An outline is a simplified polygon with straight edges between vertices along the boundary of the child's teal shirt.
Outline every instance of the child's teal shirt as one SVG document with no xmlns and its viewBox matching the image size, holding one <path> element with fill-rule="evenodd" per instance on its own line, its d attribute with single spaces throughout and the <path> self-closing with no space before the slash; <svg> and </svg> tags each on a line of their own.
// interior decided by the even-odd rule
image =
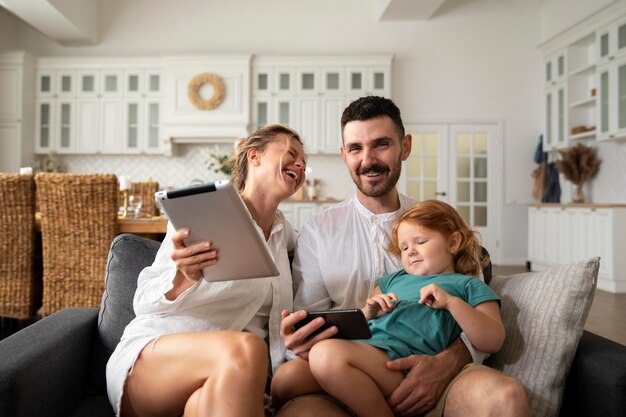
<svg viewBox="0 0 626 417">
<path fill-rule="evenodd" d="M 500 297 L 478 278 L 454 273 L 424 276 L 410 275 L 403 269 L 392 274 L 381 277 L 376 282 L 382 293 L 394 292 L 398 297 L 398 302 L 390 313 L 369 321 L 372 338 L 360 341 L 387 351 L 391 359 L 406 357 L 412 354 L 426 354 L 433 355 L 442 351 L 461 334 L 461 329 L 450 313 L 444 309 L 433 309 L 424 304 L 419 304 L 420 290 L 424 286 L 435 283 L 451 295 L 461 298 L 473 307 L 483 302 L 494 300 L 500 302 Z"/>
</svg>

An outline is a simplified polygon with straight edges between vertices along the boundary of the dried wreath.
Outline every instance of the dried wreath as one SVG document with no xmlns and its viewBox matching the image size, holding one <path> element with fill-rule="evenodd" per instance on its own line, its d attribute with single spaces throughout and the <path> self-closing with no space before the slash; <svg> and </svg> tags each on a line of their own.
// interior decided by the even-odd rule
<svg viewBox="0 0 626 417">
<path fill-rule="evenodd" d="M 211 110 L 219 106 L 223 102 L 225 95 L 225 90 L 224 85 L 220 77 L 214 74 L 202 73 L 192 78 L 188 85 L 188 97 L 191 103 L 199 110 Z M 213 87 L 213 93 L 211 97 L 205 100 L 199 95 L 200 88 L 207 83 Z"/>
</svg>

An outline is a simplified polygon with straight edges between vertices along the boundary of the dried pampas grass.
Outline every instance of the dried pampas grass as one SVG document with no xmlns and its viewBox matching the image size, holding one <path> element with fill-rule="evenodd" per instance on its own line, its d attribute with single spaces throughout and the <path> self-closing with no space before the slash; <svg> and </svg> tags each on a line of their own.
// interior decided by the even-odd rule
<svg viewBox="0 0 626 417">
<path fill-rule="evenodd" d="M 559 151 L 561 159 L 556 162 L 557 168 L 564 176 L 568 180 L 577 185 L 581 185 L 586 182 L 594 178 L 598 172 L 602 162 L 597 156 L 597 150 L 578 142 L 577 145 L 573 147 Z"/>
</svg>

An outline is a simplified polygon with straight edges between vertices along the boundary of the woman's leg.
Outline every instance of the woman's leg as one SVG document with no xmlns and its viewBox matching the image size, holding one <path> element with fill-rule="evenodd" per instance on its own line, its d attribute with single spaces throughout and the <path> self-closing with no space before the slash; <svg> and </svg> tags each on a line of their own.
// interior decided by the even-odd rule
<svg viewBox="0 0 626 417">
<path fill-rule="evenodd" d="M 370 345 L 351 341 L 335 339 L 328 339 L 315 344 L 309 354 L 309 359 L 311 372 L 325 391 L 348 406 L 360 417 L 374 416 L 379 417 L 393 417 L 393 413 L 387 403 L 386 398 L 400 383 L 405 376 L 400 372 L 387 369 L 386 363 L 389 359 L 388 355 L 383 351 Z"/>
<path fill-rule="evenodd" d="M 303 395 L 323 392 L 323 390 L 312 374 L 309 367 L 309 362 L 298 358 L 285 363 L 278 368 L 272 379 L 271 388 L 272 405 L 277 409 L 291 399 Z"/>
<path fill-rule="evenodd" d="M 121 407 L 123 417 L 146 416 L 181 416 L 185 411 L 185 416 L 243 416 L 260 417 L 264 415 L 263 398 L 268 366 L 267 346 L 262 339 L 250 333 L 236 332 L 199 332 L 174 334 L 163 336 L 150 343 L 143 349 L 126 381 Z"/>
</svg>

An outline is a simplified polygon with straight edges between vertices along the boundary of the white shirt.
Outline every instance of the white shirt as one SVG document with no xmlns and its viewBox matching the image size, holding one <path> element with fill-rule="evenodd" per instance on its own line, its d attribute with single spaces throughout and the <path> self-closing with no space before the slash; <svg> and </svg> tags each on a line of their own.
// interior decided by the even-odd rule
<svg viewBox="0 0 626 417">
<path fill-rule="evenodd" d="M 375 285 L 375 279 L 403 268 L 400 259 L 386 250 L 391 242 L 391 230 L 395 218 L 417 202 L 410 197 L 399 194 L 400 207 L 396 212 L 381 214 L 374 214 L 362 205 L 356 196 L 316 214 L 301 230 L 292 267 L 295 291 L 294 310 L 314 310 L 362 308 Z M 463 338 L 474 360 L 480 363 L 483 359 L 475 349 Z"/>
<path fill-rule="evenodd" d="M 172 301 L 166 299 L 164 294 L 173 288 L 173 280 L 176 274 L 176 267 L 171 258 L 173 247 L 171 236 L 175 231 L 169 223 L 167 234 L 152 266 L 144 269 L 139 275 L 138 286 L 134 299 L 134 308 L 137 316 L 126 328 L 120 344 L 139 335 L 147 334 L 155 337 L 165 334 L 194 331 L 215 331 L 224 330 L 241 331 L 245 329 L 261 336 L 266 335 L 269 327 L 269 349 L 273 370 L 283 362 L 285 350 L 279 331 L 281 318 L 280 313 L 283 309 L 291 310 L 293 293 L 288 253 L 294 249 L 297 236 L 295 231 L 285 219 L 282 212 L 278 211 L 267 243 L 271 254 L 280 272 L 280 276 L 274 277 L 209 283 L 202 279 Z M 260 311 L 268 299 L 272 301 L 269 311 L 269 325 L 267 312 Z M 257 314 L 266 320 L 254 319 Z"/>
</svg>

